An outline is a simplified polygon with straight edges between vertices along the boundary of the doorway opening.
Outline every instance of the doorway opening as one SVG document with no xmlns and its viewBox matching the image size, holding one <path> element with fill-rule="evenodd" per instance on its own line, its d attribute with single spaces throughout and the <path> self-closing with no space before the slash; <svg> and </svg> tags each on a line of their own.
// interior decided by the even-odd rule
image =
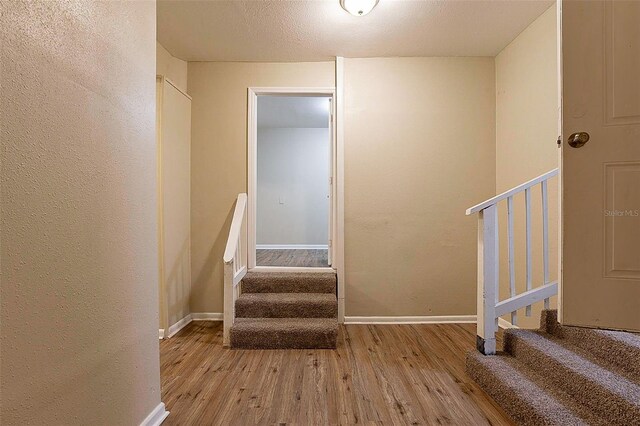
<svg viewBox="0 0 640 426">
<path fill-rule="evenodd" d="M 262 92 L 254 89 L 250 94 L 249 147 L 249 268 L 315 268 L 331 268 L 332 260 L 333 211 L 334 197 L 333 181 L 334 159 L 333 90 L 321 91 L 308 91 Z"/>
</svg>

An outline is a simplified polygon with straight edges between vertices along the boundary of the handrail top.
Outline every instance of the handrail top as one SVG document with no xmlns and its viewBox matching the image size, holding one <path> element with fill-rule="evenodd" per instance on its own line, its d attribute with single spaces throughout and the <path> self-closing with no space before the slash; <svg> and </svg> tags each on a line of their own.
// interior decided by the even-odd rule
<svg viewBox="0 0 640 426">
<path fill-rule="evenodd" d="M 227 242 L 223 258 L 224 263 L 229 263 L 233 261 L 240 236 L 243 218 L 246 209 L 247 199 L 247 193 L 240 193 L 238 195 Z"/>
<path fill-rule="evenodd" d="M 478 212 L 498 203 L 499 202 L 532 187 L 557 175 L 559 170 L 558 167 L 537 177 L 517 186 L 489 199 L 466 210 L 466 215 L 470 215 L 474 213 Z"/>
</svg>

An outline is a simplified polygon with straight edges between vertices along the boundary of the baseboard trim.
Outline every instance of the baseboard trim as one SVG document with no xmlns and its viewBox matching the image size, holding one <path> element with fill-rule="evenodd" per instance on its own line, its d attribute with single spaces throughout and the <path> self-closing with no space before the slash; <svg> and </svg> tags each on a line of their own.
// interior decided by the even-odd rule
<svg viewBox="0 0 640 426">
<path fill-rule="evenodd" d="M 165 335 L 165 330 L 163 329 L 159 329 L 159 339 L 164 339 Z"/>
<path fill-rule="evenodd" d="M 142 422 L 139 426 L 157 426 L 161 425 L 166 418 L 167 418 L 170 413 L 165 409 L 165 404 L 161 402 L 149 414 Z"/>
<path fill-rule="evenodd" d="M 192 312 L 191 317 L 193 321 L 223 321 L 223 313 L 193 313 Z"/>
<path fill-rule="evenodd" d="M 345 316 L 344 321 L 345 324 L 438 324 L 461 323 L 477 323 L 477 315 L 454 315 L 452 316 L 370 316 L 366 317 L 362 316 Z"/>
<path fill-rule="evenodd" d="M 506 320 L 502 318 L 498 318 L 498 324 L 499 328 L 506 329 L 519 329 L 519 327 Z"/>
<path fill-rule="evenodd" d="M 331 272 L 336 273 L 336 270 L 331 267 L 289 267 L 267 266 L 257 266 L 250 269 L 249 272 L 311 272 L 311 273 L 315 272 L 322 273 Z"/>
<path fill-rule="evenodd" d="M 307 249 L 322 249 L 327 250 L 329 245 L 297 244 L 257 244 L 255 249 L 263 249 L 284 250 Z"/>
<path fill-rule="evenodd" d="M 192 316 L 193 315 L 189 314 L 188 315 L 181 319 L 170 327 L 166 333 L 166 338 L 170 338 L 173 336 L 186 326 L 192 321 Z"/>
</svg>

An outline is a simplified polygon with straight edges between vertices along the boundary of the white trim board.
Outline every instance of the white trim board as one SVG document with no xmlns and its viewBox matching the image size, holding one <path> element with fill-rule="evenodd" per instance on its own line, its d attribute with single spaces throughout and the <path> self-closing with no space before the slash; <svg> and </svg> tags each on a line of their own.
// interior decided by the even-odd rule
<svg viewBox="0 0 640 426">
<path fill-rule="evenodd" d="M 256 224 L 257 172 L 257 112 L 258 96 L 262 95 L 311 96 L 327 97 L 332 99 L 332 105 L 335 104 L 336 91 L 335 87 L 249 87 L 247 90 L 248 99 L 247 106 L 247 193 L 248 197 L 247 206 L 247 230 L 248 256 L 247 260 L 249 269 L 256 267 Z M 331 115 L 334 132 L 336 127 L 335 116 L 332 111 Z M 332 169 L 332 176 L 334 176 L 334 182 L 338 177 Z M 332 148 L 333 153 L 335 162 L 336 151 Z M 339 200 L 334 200 L 339 203 Z"/>
<path fill-rule="evenodd" d="M 256 249 L 263 249 L 284 250 L 307 249 L 322 249 L 327 250 L 329 245 L 323 244 L 316 245 L 310 244 L 256 244 Z"/>
<path fill-rule="evenodd" d="M 336 270 L 331 267 L 290 267 L 268 266 L 257 266 L 250 269 L 249 272 L 312 272 L 310 273 L 316 272 L 320 273 L 321 272 L 331 272 L 336 273 Z"/>
<path fill-rule="evenodd" d="M 167 418 L 170 413 L 165 408 L 165 404 L 161 402 L 157 405 L 141 423 L 140 426 L 157 426 L 161 425 L 166 418 Z"/>
<path fill-rule="evenodd" d="M 344 57 L 335 57 L 335 79 L 336 89 L 334 107 L 335 116 L 334 121 L 335 153 L 334 157 L 335 165 L 334 175 L 337 185 L 334 185 L 334 212 L 333 242 L 332 265 L 337 271 L 338 323 L 344 323 L 345 317 L 345 290 L 346 286 L 345 273 L 345 252 L 344 243 L 345 211 L 344 207 L 345 181 L 345 158 L 344 154 L 345 138 L 345 109 Z"/>
<path fill-rule="evenodd" d="M 223 321 L 223 313 L 192 313 L 191 315 L 192 321 Z"/>
<path fill-rule="evenodd" d="M 191 313 L 186 316 L 171 326 L 169 328 L 166 332 L 166 334 L 164 329 L 159 329 L 160 339 L 166 338 L 170 338 L 173 336 L 193 321 L 223 321 L 223 313 Z"/>
<path fill-rule="evenodd" d="M 347 324 L 438 324 L 461 323 L 476 323 L 477 319 L 477 315 L 454 315 L 450 316 L 366 316 L 345 316 L 344 323 Z"/>
<path fill-rule="evenodd" d="M 506 320 L 502 318 L 498 318 L 498 324 L 499 328 L 506 329 L 519 329 L 519 327 Z"/>
<path fill-rule="evenodd" d="M 163 339 L 165 336 L 165 330 L 163 329 L 159 329 L 159 339 Z"/>
<path fill-rule="evenodd" d="M 193 315 L 189 314 L 188 315 L 181 319 L 177 322 L 171 326 L 170 326 L 165 335 L 167 338 L 171 338 L 173 336 L 186 326 L 192 321 L 192 316 Z"/>
</svg>

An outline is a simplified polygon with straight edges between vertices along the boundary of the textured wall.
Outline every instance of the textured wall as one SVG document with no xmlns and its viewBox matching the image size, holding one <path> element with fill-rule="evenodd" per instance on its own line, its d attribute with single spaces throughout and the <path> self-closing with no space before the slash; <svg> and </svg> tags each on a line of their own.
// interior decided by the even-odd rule
<svg viewBox="0 0 640 426">
<path fill-rule="evenodd" d="M 495 187 L 495 81 L 493 58 L 385 58 L 381 59 L 345 59 L 345 249 L 346 277 L 345 312 L 346 316 L 473 315 L 476 310 L 476 264 L 477 234 L 475 218 L 464 216 L 466 208 L 493 195 Z"/>
<path fill-rule="evenodd" d="M 558 166 L 558 149 L 555 141 L 558 134 L 558 99 L 556 6 L 554 5 L 535 21 L 496 57 L 496 191 L 499 193 L 544 173 Z M 524 195 L 514 197 L 514 223 L 516 270 L 516 285 L 518 292 L 526 291 L 525 234 Z M 541 202 L 540 190 L 536 187 L 532 193 L 532 256 L 533 286 L 539 286 L 543 281 Z M 550 278 L 555 281 L 557 275 L 558 247 L 558 202 L 557 177 L 549 183 L 549 208 Z M 508 265 L 506 231 L 506 206 L 502 205 L 500 210 L 501 234 L 501 298 L 509 297 Z M 542 304 L 538 304 L 531 317 L 526 318 L 522 309 L 519 316 L 519 326 L 536 327 L 539 320 L 539 314 Z M 510 315 L 504 318 L 510 321 Z"/>
<path fill-rule="evenodd" d="M 247 191 L 247 87 L 334 87 L 335 73 L 333 62 L 295 63 L 242 63 L 190 62 L 188 68 L 189 93 L 192 97 L 192 212 L 192 283 L 191 312 L 222 312 L 223 282 L 223 265 L 222 258 L 235 202 L 238 193 Z"/>
<path fill-rule="evenodd" d="M 155 2 L 30 2 L 4 1 L 0 3 L 1 74 L 0 121 L 1 163 L 1 374 L 2 403 L 0 424 L 7 425 L 46 424 L 138 425 L 160 402 L 158 343 L 158 271 L 156 193 L 155 99 Z"/>
</svg>

